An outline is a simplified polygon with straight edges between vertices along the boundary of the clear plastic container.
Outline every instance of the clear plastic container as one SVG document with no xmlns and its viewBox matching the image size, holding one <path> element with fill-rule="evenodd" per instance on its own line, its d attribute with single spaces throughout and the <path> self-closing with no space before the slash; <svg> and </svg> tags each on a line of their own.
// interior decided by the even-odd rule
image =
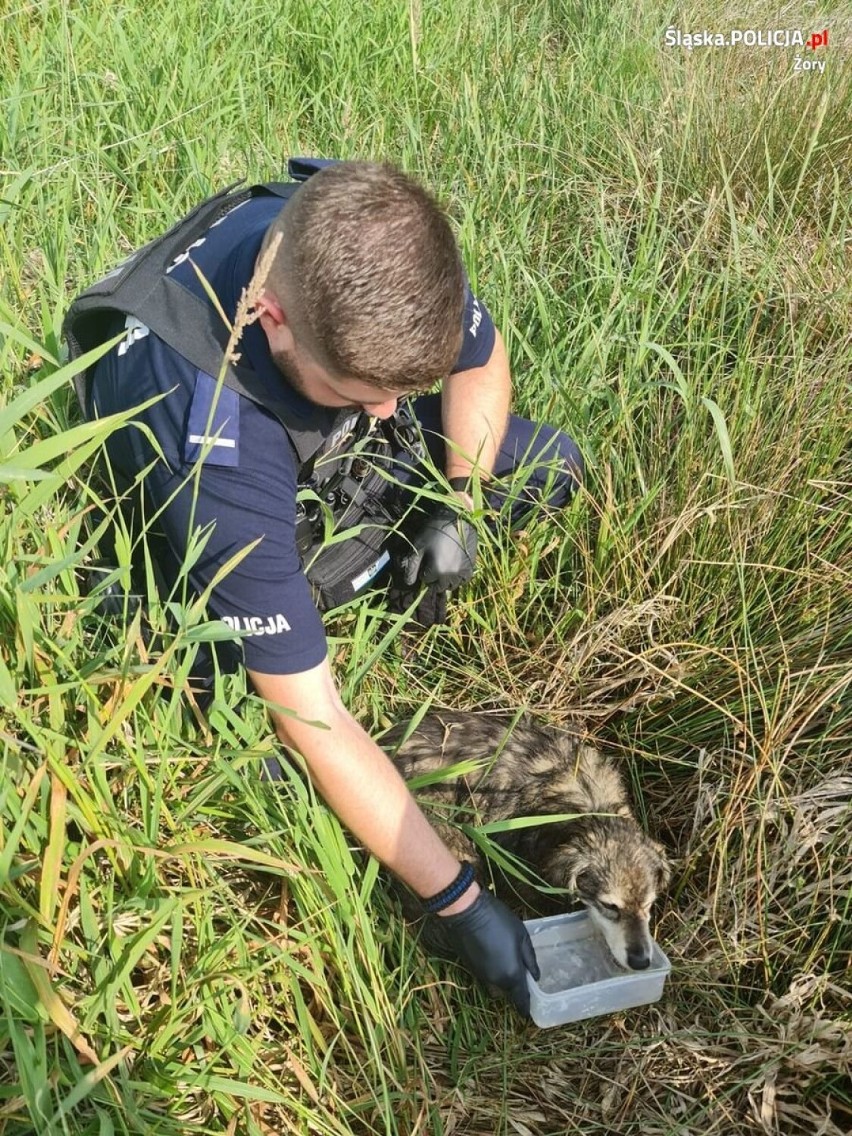
<svg viewBox="0 0 852 1136">
<path fill-rule="evenodd" d="M 614 1012 L 658 1001 L 672 965 L 656 943 L 652 943 L 651 966 L 642 972 L 622 969 L 612 957 L 602 938 L 597 934 L 587 911 L 571 913 L 526 921 L 541 972 L 538 983 L 528 974 L 531 1016 L 536 1025 L 545 1028 Z"/>
</svg>

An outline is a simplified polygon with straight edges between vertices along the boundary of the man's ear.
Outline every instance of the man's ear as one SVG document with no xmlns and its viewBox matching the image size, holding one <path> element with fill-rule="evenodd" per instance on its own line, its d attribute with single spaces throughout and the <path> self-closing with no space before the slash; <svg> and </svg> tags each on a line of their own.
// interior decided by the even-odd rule
<svg viewBox="0 0 852 1136">
<path fill-rule="evenodd" d="M 255 302 L 255 306 L 262 324 L 265 318 L 275 325 L 280 325 L 287 322 L 284 310 L 278 298 L 265 288 Z"/>
<path fill-rule="evenodd" d="M 275 295 L 268 290 L 264 290 L 255 302 L 255 307 L 258 314 L 258 321 L 267 338 L 271 349 L 278 352 L 289 352 L 293 350 L 294 344 L 292 329 L 281 303 Z"/>
</svg>

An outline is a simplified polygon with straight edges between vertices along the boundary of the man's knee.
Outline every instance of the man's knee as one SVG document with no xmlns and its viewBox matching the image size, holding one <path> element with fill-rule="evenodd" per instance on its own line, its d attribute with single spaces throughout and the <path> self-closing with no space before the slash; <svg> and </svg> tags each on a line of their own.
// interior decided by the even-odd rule
<svg viewBox="0 0 852 1136">
<path fill-rule="evenodd" d="M 564 500 L 552 503 L 562 505 L 566 503 L 583 482 L 585 471 L 585 463 L 579 448 L 574 440 L 563 431 L 554 431 L 551 443 L 554 452 L 553 463 L 555 471 L 554 484 L 554 491 L 557 496 L 564 496 Z"/>
<path fill-rule="evenodd" d="M 516 440 L 523 445 L 515 444 L 512 467 L 503 474 L 504 480 L 513 484 L 516 506 L 534 503 L 552 508 L 562 508 L 567 505 L 581 484 L 585 473 L 585 463 L 578 445 L 567 433 L 550 426 L 529 424 L 531 431 L 529 436 Z"/>
</svg>

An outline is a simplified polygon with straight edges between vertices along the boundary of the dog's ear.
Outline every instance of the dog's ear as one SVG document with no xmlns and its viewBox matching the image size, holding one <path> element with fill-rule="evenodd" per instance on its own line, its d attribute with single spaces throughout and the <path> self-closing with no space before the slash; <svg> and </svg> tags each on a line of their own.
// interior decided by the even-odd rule
<svg viewBox="0 0 852 1136">
<path fill-rule="evenodd" d="M 563 882 L 563 886 L 575 894 L 579 894 L 583 890 L 580 884 L 581 877 L 591 869 L 591 862 L 588 856 L 573 846 L 565 846 L 560 849 L 559 860 L 559 874 Z"/>
</svg>

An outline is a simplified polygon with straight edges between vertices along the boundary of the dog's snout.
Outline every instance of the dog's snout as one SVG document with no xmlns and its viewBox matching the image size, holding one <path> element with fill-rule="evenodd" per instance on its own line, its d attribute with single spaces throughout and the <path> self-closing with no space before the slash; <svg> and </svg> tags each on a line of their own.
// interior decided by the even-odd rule
<svg viewBox="0 0 852 1136">
<path fill-rule="evenodd" d="M 644 950 L 638 951 L 629 951 L 627 955 L 627 959 L 630 969 L 635 970 L 643 970 L 648 968 L 651 962 L 650 953 Z"/>
</svg>

